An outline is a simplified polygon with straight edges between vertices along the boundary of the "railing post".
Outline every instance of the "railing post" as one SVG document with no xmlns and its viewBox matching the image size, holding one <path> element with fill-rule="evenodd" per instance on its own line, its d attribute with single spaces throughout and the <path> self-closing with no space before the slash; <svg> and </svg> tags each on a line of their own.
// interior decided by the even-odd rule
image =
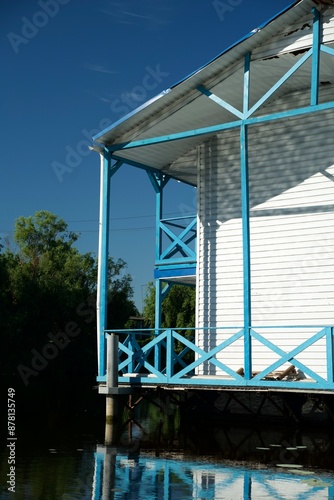
<svg viewBox="0 0 334 500">
<path fill-rule="evenodd" d="M 172 331 L 173 330 L 169 329 L 165 332 L 167 333 L 166 342 L 166 373 L 167 381 L 168 383 L 170 379 L 173 375 L 173 360 L 174 356 L 173 343 L 173 338 Z"/>
<path fill-rule="evenodd" d="M 156 328 L 155 335 L 159 335 L 161 326 L 162 304 L 163 297 L 162 296 L 162 284 L 160 279 L 156 279 L 155 282 L 155 330 Z M 154 347 L 154 367 L 159 371 L 161 371 L 161 345 L 159 344 Z"/>
<path fill-rule="evenodd" d="M 333 365 L 334 361 L 334 347 L 333 343 L 334 329 L 333 327 L 327 327 L 326 330 L 326 341 L 327 363 L 327 381 L 332 384 L 334 383 L 334 369 Z"/>
<path fill-rule="evenodd" d="M 134 344 L 135 333 L 131 332 L 129 332 L 129 346 L 132 352 L 132 356 L 131 361 L 128 366 L 130 367 L 128 368 L 130 373 L 133 373 L 135 369 L 134 355 L 135 351 L 135 346 L 134 348 L 135 342 Z"/>
<path fill-rule="evenodd" d="M 115 388 L 118 387 L 118 344 L 119 340 L 118 339 L 118 335 L 112 333 L 107 335 L 107 389 Z"/>
</svg>

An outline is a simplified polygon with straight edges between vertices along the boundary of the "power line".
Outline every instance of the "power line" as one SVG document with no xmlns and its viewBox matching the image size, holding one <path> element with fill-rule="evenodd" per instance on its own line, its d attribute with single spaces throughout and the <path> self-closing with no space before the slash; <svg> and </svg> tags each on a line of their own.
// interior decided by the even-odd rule
<svg viewBox="0 0 334 500">
<path fill-rule="evenodd" d="M 124 231 L 133 231 L 150 230 L 155 229 L 155 226 L 146 226 L 144 227 L 121 228 L 109 228 L 110 233 L 111 232 Z M 71 229 L 72 232 L 83 233 L 96 233 L 100 230 L 98 228 L 96 229 L 85 230 L 75 229 Z M 5 234 L 9 234 L 14 233 L 14 230 L 6 230 L 0 229 L 0 236 L 1 238 L 1 233 Z"/>
<path fill-rule="evenodd" d="M 145 226 L 147 227 L 143 227 L 123 228 L 109 228 L 109 232 L 126 231 L 134 231 L 151 230 L 155 229 L 155 226 Z M 81 233 L 98 232 L 98 229 L 84 230 L 76 230 L 74 229 L 71 231 Z"/>
<path fill-rule="evenodd" d="M 132 216 L 116 217 L 112 217 L 111 216 L 110 221 L 119 220 L 138 219 L 143 218 L 150 218 L 155 217 L 155 213 L 150 215 L 144 215 Z M 88 219 L 84 220 L 74 220 L 64 221 L 69 223 L 78 222 L 98 222 L 98 219 Z M 172 213 L 167 213 L 164 215 L 169 216 L 174 216 L 179 215 L 179 212 L 174 212 Z"/>
<path fill-rule="evenodd" d="M 142 227 L 118 228 L 109 228 L 109 231 L 113 232 L 120 231 L 135 231 L 148 230 L 155 229 L 155 226 L 146 226 Z M 110 223 L 114 221 L 125 220 L 147 218 L 151 218 L 156 216 L 153 214 L 151 215 L 128 216 L 122 217 L 116 217 L 110 218 Z M 76 220 L 64 221 L 67 223 L 86 223 L 93 222 L 98 224 L 99 220 L 97 219 L 83 219 L 81 220 Z M 81 233 L 98 232 L 98 227 L 97 229 L 85 230 L 79 230 L 71 229 L 71 231 Z M 5 233 L 7 234 L 14 233 L 14 229 L 0 229 L 0 233 Z M 171 217 L 179 215 L 179 212 L 175 212 L 171 213 L 166 213 L 165 216 Z"/>
</svg>

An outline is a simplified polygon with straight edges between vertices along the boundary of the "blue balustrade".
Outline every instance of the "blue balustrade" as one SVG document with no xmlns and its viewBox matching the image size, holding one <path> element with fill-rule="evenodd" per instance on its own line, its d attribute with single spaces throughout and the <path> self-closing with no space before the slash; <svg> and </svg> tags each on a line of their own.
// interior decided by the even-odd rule
<svg viewBox="0 0 334 500">
<path fill-rule="evenodd" d="M 334 390 L 333 369 L 333 344 L 334 326 L 279 326 L 253 327 L 249 330 L 243 327 L 232 326 L 219 328 L 116 330 L 111 331 L 119 336 L 119 385 L 163 386 L 190 386 L 243 387 L 287 389 L 301 389 Z M 245 348 L 246 341 L 257 344 L 252 350 L 252 357 L 256 356 L 260 349 L 268 351 L 272 355 L 262 356 L 260 371 L 251 373 L 250 378 L 246 376 L 249 366 L 231 367 L 230 352 L 237 349 L 241 359 L 247 361 L 247 357 L 243 358 L 241 350 Z M 294 336 L 295 340 L 293 348 L 285 350 L 270 339 L 273 331 L 281 333 L 280 338 Z M 208 349 L 198 342 L 198 333 L 202 334 L 203 339 L 208 338 L 215 339 L 224 337 L 224 341 L 213 343 Z M 301 373 L 303 377 L 283 376 L 286 370 L 278 371 L 284 365 Z M 319 370 L 314 368 L 315 350 L 316 343 L 319 360 Z M 154 352 L 158 345 L 160 355 L 158 366 Z M 319 357 L 319 341 L 321 344 L 322 358 Z M 106 377 L 99 377 L 98 382 L 105 382 Z M 308 355 L 301 361 L 300 357 L 307 351 Z M 112 332 L 106 330 L 106 335 Z M 255 364 L 251 358 L 250 363 Z M 298 332 L 303 332 L 300 337 Z"/>
</svg>

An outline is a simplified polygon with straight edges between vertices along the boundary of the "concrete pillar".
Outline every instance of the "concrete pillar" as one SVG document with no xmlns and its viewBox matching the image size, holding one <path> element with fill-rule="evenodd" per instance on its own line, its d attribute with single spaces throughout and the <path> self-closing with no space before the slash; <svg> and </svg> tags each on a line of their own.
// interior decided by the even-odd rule
<svg viewBox="0 0 334 500">
<path fill-rule="evenodd" d="M 107 336 L 107 388 L 109 389 L 118 387 L 118 335 L 112 333 Z"/>
<path fill-rule="evenodd" d="M 110 446 L 117 443 L 118 438 L 119 420 L 119 403 L 117 394 L 112 396 L 106 395 L 106 413 L 105 436 L 105 445 Z"/>
<path fill-rule="evenodd" d="M 107 338 L 107 390 L 116 389 L 116 394 L 108 394 L 106 397 L 106 415 L 105 438 L 105 444 L 108 446 L 116 443 L 118 436 L 118 428 L 119 404 L 117 392 L 118 382 L 118 335 L 111 333 Z"/>
</svg>

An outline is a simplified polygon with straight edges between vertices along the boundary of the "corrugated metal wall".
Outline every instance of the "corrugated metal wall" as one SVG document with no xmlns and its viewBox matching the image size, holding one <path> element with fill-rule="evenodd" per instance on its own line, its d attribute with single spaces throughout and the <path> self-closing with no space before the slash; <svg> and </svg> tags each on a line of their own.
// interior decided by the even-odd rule
<svg viewBox="0 0 334 500">
<path fill-rule="evenodd" d="M 334 324 L 334 119 L 333 110 L 310 116 L 278 121 L 249 127 L 249 174 L 250 178 L 251 234 L 252 320 L 254 325 L 317 325 Z M 204 143 L 199 150 L 199 180 L 198 184 L 199 222 L 197 321 L 199 327 L 217 327 L 243 324 L 243 298 L 239 130 L 229 130 Z M 310 330 L 269 330 L 264 333 L 284 350 L 292 348 L 311 335 Z M 320 340 L 315 349 L 297 358 L 318 369 L 323 362 L 323 376 L 326 371 L 325 343 Z M 298 92 L 287 95 L 271 104 L 271 111 L 307 104 L 308 93 Z M 259 370 L 278 358 L 270 350 L 254 343 L 253 370 Z M 199 334 L 198 346 L 211 349 L 236 329 L 229 332 Z M 228 359 L 224 358 L 229 367 L 236 369 L 243 365 L 243 345 L 239 342 L 229 348 Z M 333 86 L 323 87 L 321 100 L 333 99 Z M 207 374 L 216 373 L 215 367 L 207 368 Z"/>
<path fill-rule="evenodd" d="M 263 58 L 273 56 L 281 55 L 308 48 L 312 45 L 312 32 L 313 14 L 310 12 L 300 19 L 299 19 L 291 24 L 287 24 L 286 28 L 275 36 L 268 40 L 253 52 L 253 59 Z M 322 11 L 323 29 L 322 43 L 328 44 L 332 42 L 334 37 L 334 29 L 333 16 L 334 10 L 333 6 L 329 6 Z"/>
</svg>

